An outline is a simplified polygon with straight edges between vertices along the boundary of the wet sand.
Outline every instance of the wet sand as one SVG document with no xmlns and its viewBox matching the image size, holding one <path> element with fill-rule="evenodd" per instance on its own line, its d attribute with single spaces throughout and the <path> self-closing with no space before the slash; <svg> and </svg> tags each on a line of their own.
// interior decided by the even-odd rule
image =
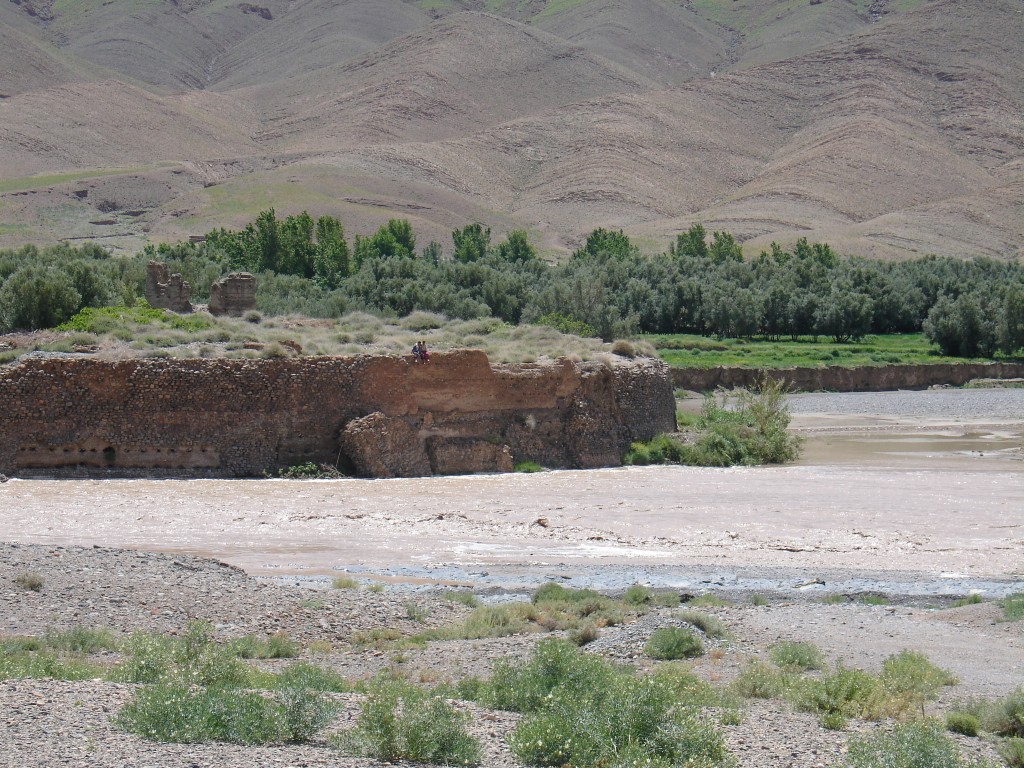
<svg viewBox="0 0 1024 768">
<path fill-rule="evenodd" d="M 961 418 L 947 400 L 935 401 L 926 415 L 887 412 L 884 395 L 801 395 L 793 400 L 794 429 L 807 437 L 802 462 L 784 467 L 714 469 L 658 467 L 390 480 L 285 481 L 281 480 L 13 480 L 0 486 L 0 539 L 25 543 L 86 544 L 211 555 L 257 574 L 326 574 L 349 567 L 416 578 L 417 569 L 448 568 L 460 576 L 501 564 L 526 568 L 695 565 L 725 568 L 839 569 L 1005 578 L 1024 573 L 1024 420 L 1006 420 L 1000 408 L 1015 408 L 1019 393 L 999 406 Z M 904 403 L 920 404 L 931 393 L 898 393 Z M 972 390 L 960 390 L 969 405 Z"/>
</svg>

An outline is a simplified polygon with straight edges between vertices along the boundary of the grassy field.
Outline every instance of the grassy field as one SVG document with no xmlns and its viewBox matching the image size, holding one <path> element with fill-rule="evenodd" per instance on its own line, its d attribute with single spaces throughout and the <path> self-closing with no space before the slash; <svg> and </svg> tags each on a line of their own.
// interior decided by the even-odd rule
<svg viewBox="0 0 1024 768">
<path fill-rule="evenodd" d="M 711 368 L 721 366 L 761 368 L 845 366 L 850 367 L 895 364 L 918 364 L 987 362 L 983 359 L 969 359 L 945 357 L 921 334 L 883 335 L 870 335 L 860 342 L 839 344 L 823 339 L 815 342 L 808 337 L 795 341 L 753 341 L 741 339 L 718 339 L 686 334 L 644 336 L 657 349 L 660 357 L 673 367 L 690 368 Z"/>
</svg>

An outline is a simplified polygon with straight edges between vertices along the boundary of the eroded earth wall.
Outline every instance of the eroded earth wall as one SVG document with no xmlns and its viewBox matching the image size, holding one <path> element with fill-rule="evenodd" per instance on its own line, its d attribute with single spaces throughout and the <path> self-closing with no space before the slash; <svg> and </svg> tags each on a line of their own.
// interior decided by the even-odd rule
<svg viewBox="0 0 1024 768">
<path fill-rule="evenodd" d="M 735 367 L 719 367 L 706 369 L 686 368 L 674 368 L 670 373 L 675 387 L 695 391 L 709 391 L 720 387 L 728 389 L 754 386 L 765 375 L 781 381 L 794 391 L 809 391 L 872 392 L 905 389 L 925 389 L 931 386 L 944 385 L 960 386 L 970 381 L 980 379 L 1010 379 L 1024 377 L 1024 363 L 979 363 L 911 365 L 892 365 L 853 367 L 830 366 L 819 368 L 798 367 L 766 370 Z"/>
<path fill-rule="evenodd" d="M 469 350 L 434 354 L 425 366 L 401 357 L 314 357 L 273 360 L 154 360 L 101 361 L 69 358 L 23 360 L 0 371 L 0 473 L 13 474 L 35 471 L 78 473 L 157 470 L 185 476 L 255 476 L 307 461 L 335 465 L 364 476 L 408 476 L 509 470 L 515 462 L 532 461 L 547 467 L 579 468 L 617 465 L 630 442 L 675 429 L 675 406 L 668 368 L 659 360 L 645 359 L 607 363 L 569 361 L 491 366 L 483 352 Z"/>
</svg>

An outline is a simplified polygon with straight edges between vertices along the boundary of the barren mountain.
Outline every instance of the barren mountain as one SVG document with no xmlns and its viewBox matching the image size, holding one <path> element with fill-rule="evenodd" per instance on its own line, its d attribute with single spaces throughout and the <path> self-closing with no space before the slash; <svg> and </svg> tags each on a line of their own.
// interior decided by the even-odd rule
<svg viewBox="0 0 1024 768">
<path fill-rule="evenodd" d="M 448 2 L 270 0 L 260 3 L 6 0 L 0 20 L 0 243 L 100 237 L 120 248 L 242 223 L 265 207 L 342 215 L 351 233 L 370 231 L 390 216 L 410 217 L 425 243 L 474 218 L 502 230 L 525 226 L 546 250 L 568 248 L 594 226 L 624 227 L 647 247 L 664 248 L 670 236 L 695 221 L 740 235 L 748 253 L 802 236 L 829 241 L 842 251 L 888 258 L 928 253 L 1009 257 L 1021 254 L 1024 225 L 1024 10 L 1018 0 L 907 0 L 873 3 L 827 0 L 809 5 L 751 0 L 526 2 L 461 0 Z M 124 202 L 96 225 L 98 199 Z"/>
</svg>

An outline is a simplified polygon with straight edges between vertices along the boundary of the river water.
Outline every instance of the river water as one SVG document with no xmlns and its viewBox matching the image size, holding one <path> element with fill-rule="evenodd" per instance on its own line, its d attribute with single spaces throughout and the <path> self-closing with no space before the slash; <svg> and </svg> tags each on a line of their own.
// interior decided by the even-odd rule
<svg viewBox="0 0 1024 768">
<path fill-rule="evenodd" d="M 608 588 L 640 581 L 685 588 L 728 584 L 738 588 L 818 589 L 830 584 L 861 592 L 889 582 L 908 594 L 918 591 L 961 594 L 974 588 L 992 594 L 1020 589 L 1024 563 L 1024 389 L 797 395 L 792 398 L 793 428 L 806 439 L 803 459 L 790 466 L 718 469 L 658 467 L 390 480 L 287 481 L 281 480 L 12 480 L 0 486 L 0 539 L 28 543 L 98 545 L 211 555 L 257 574 L 306 580 L 346 572 L 410 584 L 442 582 L 514 588 L 553 578 Z"/>
</svg>

